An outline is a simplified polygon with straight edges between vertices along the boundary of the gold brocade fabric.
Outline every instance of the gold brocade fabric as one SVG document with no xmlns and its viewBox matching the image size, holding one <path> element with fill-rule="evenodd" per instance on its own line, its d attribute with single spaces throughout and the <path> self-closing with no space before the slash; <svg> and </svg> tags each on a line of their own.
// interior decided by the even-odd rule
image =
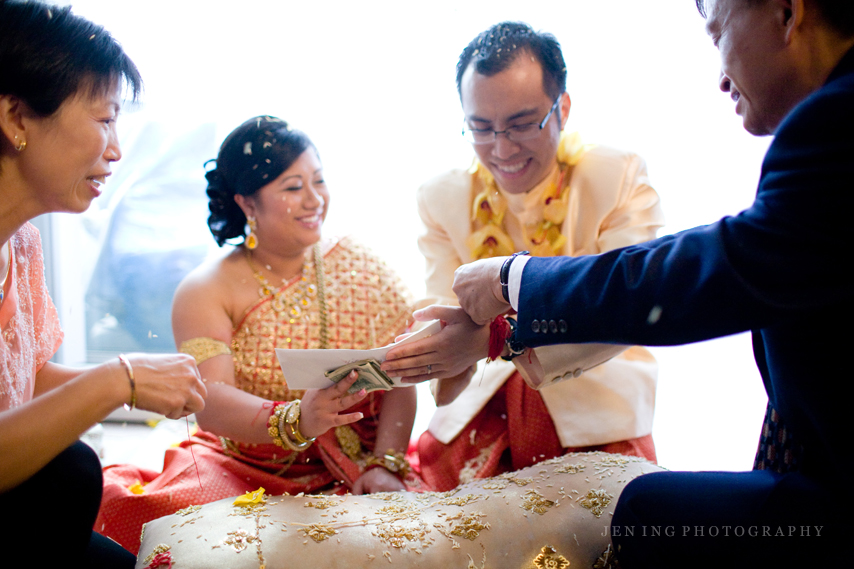
<svg viewBox="0 0 854 569">
<path fill-rule="evenodd" d="M 178 350 L 181 353 L 193 356 L 197 365 L 213 357 L 220 355 L 231 355 L 231 351 L 228 345 L 224 342 L 208 337 L 198 337 L 182 342 Z"/>
<path fill-rule="evenodd" d="M 383 262 L 365 247 L 346 237 L 339 240 L 324 256 L 324 267 L 329 343 L 330 349 L 369 349 L 391 343 L 398 334 L 402 333 L 410 322 L 412 303 L 408 293 L 399 279 Z M 237 388 L 269 400 L 285 401 L 300 398 L 303 391 L 289 390 L 275 354 L 275 348 L 320 349 L 320 304 L 316 296 L 297 318 L 285 312 L 277 313 L 271 306 L 272 297 L 266 297 L 250 307 L 233 331 L 232 348 Z M 296 283 L 287 286 L 283 300 L 288 306 L 299 293 Z M 313 263 L 308 272 L 310 284 L 317 284 Z"/>
</svg>

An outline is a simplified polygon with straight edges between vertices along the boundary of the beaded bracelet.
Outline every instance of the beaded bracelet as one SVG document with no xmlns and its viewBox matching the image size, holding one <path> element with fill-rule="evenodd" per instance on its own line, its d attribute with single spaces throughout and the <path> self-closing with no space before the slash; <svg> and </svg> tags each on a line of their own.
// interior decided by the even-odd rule
<svg viewBox="0 0 854 569">
<path fill-rule="evenodd" d="M 127 357 L 123 354 L 119 354 L 118 357 L 120 364 L 126 371 L 130 383 L 131 393 L 130 403 L 123 404 L 124 410 L 131 411 L 135 409 L 137 400 L 136 395 L 135 379 L 133 369 Z"/>
<path fill-rule="evenodd" d="M 499 273 L 499 281 L 504 299 L 508 304 L 510 303 L 509 292 L 509 274 L 511 265 L 517 256 L 530 255 L 529 251 L 514 252 L 511 256 L 506 258 L 501 267 Z"/>
</svg>

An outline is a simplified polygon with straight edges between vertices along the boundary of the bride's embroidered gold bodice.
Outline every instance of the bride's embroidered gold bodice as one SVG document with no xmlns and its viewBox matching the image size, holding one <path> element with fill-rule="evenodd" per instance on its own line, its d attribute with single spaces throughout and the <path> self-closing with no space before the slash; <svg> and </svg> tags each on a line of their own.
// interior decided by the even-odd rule
<svg viewBox="0 0 854 569">
<path fill-rule="evenodd" d="M 411 316 L 411 300 L 400 280 L 383 262 L 365 247 L 346 237 L 341 239 L 324 255 L 325 301 L 327 308 L 329 348 L 367 349 L 391 343 L 397 335 L 405 330 Z M 302 391 L 290 391 L 276 358 L 275 348 L 320 349 L 320 303 L 316 297 L 296 318 L 285 312 L 275 312 L 269 296 L 251 306 L 233 332 L 231 347 L 235 366 L 236 386 L 249 393 L 271 400 L 289 400 L 301 397 Z M 284 301 L 287 306 L 294 300 L 288 296 L 300 294 L 296 283 L 286 287 Z M 317 285 L 314 266 L 307 273 L 311 283 Z"/>
</svg>

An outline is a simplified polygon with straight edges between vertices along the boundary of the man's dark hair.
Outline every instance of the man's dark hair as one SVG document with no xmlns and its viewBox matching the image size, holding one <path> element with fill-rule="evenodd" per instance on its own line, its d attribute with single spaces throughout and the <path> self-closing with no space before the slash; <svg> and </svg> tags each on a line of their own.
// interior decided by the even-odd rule
<svg viewBox="0 0 854 569">
<path fill-rule="evenodd" d="M 463 75 L 470 65 L 474 65 L 475 71 L 483 75 L 491 76 L 507 69 L 517 58 L 522 53 L 530 54 L 537 59 L 543 71 L 543 90 L 553 101 L 566 90 L 566 67 L 559 43 L 552 34 L 534 31 L 529 25 L 519 22 L 502 22 L 481 33 L 468 44 L 461 54 L 457 65 L 456 82 L 458 93 L 461 94 L 461 82 Z"/>
<path fill-rule="evenodd" d="M 74 95 L 82 88 L 87 88 L 92 96 L 105 94 L 124 80 L 135 100 L 141 90 L 142 82 L 137 68 L 113 37 L 102 27 L 71 13 L 71 7 L 59 7 L 41 3 L 0 0 L 0 94 L 13 95 L 24 101 L 34 112 L 43 117 L 52 116 L 65 100 Z"/>
<path fill-rule="evenodd" d="M 823 21 L 829 26 L 841 34 L 846 37 L 854 36 L 854 3 L 850 0 L 814 0 L 815 3 L 822 15 Z M 706 19 L 705 0 L 695 0 L 696 5 L 701 15 Z M 768 0 L 741 0 L 754 5 L 759 4 Z"/>
</svg>

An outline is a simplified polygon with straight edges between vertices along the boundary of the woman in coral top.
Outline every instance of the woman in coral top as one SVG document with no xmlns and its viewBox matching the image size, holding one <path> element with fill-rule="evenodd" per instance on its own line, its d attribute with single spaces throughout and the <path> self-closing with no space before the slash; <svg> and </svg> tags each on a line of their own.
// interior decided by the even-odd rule
<svg viewBox="0 0 854 569">
<path fill-rule="evenodd" d="M 77 565 L 91 567 L 133 567 L 135 557 L 92 531 L 102 491 L 100 463 L 94 452 L 78 440 L 80 435 L 123 403 L 178 418 L 203 409 L 206 391 L 193 360 L 185 355 L 128 355 L 86 370 L 69 369 L 49 361 L 63 340 L 56 310 L 46 290 L 39 233 L 28 221 L 47 212 L 84 212 L 99 194 L 113 163 L 121 158 L 115 127 L 125 83 L 135 97 L 142 84 L 135 66 L 107 31 L 65 9 L 38 3 L 0 2 L 0 265 L 0 462 L 0 508 L 12 523 L 4 524 L 2 564 L 9 567 Z"/>
</svg>

